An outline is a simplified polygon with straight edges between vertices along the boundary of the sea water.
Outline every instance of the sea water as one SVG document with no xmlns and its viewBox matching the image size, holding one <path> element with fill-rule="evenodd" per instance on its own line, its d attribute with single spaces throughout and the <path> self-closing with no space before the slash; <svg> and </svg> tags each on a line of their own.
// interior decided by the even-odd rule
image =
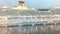
<svg viewBox="0 0 60 34">
<path fill-rule="evenodd" d="M 14 27 L 0 27 L 0 34 L 60 34 L 60 25 L 40 25 L 38 26 L 26 26 Z"/>
</svg>

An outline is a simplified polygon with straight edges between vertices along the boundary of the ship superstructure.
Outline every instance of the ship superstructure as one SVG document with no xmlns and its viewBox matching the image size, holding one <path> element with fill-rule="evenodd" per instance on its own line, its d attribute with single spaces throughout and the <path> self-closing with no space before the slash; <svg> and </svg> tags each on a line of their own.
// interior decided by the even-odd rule
<svg viewBox="0 0 60 34">
<path fill-rule="evenodd" d="M 60 22 L 60 18 L 59 20 L 60 16 L 60 9 L 52 9 L 51 7 L 50 11 L 48 8 L 48 10 L 42 9 L 39 10 L 35 8 L 27 8 L 27 9 L 23 7 L 25 9 L 21 9 L 21 6 L 20 8 L 18 7 L 14 8 L 12 7 L 8 8 L 10 7 L 2 7 L 4 8 L 0 8 L 0 24 L 8 24 L 6 25 L 10 24 L 8 25 L 12 24 L 16 25 L 14 24 L 22 24 L 22 25 L 26 24 L 30 24 L 34 25 L 35 24 L 39 24 L 44 23 L 42 24 L 49 23 L 59 23 Z M 21 5 L 24 5 L 24 2 L 20 1 L 22 2 Z M 20 2 L 19 1 L 19 3 L 20 3 Z"/>
</svg>

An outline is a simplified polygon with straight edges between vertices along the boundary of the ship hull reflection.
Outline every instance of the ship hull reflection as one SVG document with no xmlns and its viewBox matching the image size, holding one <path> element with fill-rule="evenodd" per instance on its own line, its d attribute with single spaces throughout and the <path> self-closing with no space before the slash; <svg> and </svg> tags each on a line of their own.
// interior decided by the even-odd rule
<svg viewBox="0 0 60 34">
<path fill-rule="evenodd" d="M 4 27 L 0 28 L 0 34 L 60 34 L 60 25 L 42 25 L 38 26 L 27 26 L 21 27 L 23 26 L 19 27 Z"/>
</svg>

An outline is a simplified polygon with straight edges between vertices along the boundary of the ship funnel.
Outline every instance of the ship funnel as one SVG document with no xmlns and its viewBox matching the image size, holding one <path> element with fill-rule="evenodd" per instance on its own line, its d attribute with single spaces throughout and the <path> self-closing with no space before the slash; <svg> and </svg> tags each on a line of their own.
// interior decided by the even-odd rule
<svg viewBox="0 0 60 34">
<path fill-rule="evenodd" d="M 24 1 L 19 1 L 19 5 L 20 7 L 24 7 L 25 5 Z"/>
</svg>

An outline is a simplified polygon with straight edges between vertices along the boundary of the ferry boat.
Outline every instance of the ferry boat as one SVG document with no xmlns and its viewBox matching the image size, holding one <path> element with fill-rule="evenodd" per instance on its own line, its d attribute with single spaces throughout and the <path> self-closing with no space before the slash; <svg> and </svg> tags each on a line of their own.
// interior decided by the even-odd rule
<svg viewBox="0 0 60 34">
<path fill-rule="evenodd" d="M 28 25 L 33 24 L 31 25 L 38 24 L 45 24 L 43 25 L 47 24 L 51 24 L 54 23 L 55 24 L 60 22 L 60 9 L 54 8 L 48 9 L 50 10 L 42 9 L 30 8 L 28 8 L 24 7 L 24 2 L 20 1 L 19 4 L 21 6 L 14 8 L 13 6 L 12 8 L 6 7 L 0 8 L 0 25 L 4 25 L 2 26 L 7 25 Z M 22 9 L 22 7 L 23 7 L 23 8 Z"/>
</svg>

